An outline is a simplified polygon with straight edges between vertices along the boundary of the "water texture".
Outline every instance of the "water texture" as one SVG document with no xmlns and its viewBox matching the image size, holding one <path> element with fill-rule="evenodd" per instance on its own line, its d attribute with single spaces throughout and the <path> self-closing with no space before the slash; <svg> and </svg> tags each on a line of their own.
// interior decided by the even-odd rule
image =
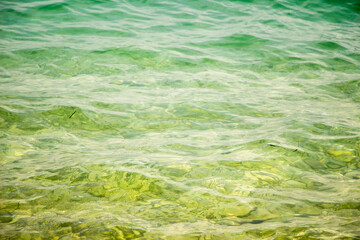
<svg viewBox="0 0 360 240">
<path fill-rule="evenodd" d="M 360 5 L 358 0 L 201 0 L 150 1 L 95 0 L 1 1 L 0 9 L 0 239 L 7 239 L 220 239 L 360 239 Z"/>
</svg>

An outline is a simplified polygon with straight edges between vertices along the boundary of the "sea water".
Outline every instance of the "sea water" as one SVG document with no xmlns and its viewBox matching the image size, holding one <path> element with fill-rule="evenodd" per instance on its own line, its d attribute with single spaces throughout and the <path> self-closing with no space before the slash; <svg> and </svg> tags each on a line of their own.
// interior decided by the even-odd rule
<svg viewBox="0 0 360 240">
<path fill-rule="evenodd" d="M 147 0 L 46 0 L 0 0 L 0 239 L 7 239 L 244 239 L 360 239 L 360 5 L 358 0 Z"/>
</svg>

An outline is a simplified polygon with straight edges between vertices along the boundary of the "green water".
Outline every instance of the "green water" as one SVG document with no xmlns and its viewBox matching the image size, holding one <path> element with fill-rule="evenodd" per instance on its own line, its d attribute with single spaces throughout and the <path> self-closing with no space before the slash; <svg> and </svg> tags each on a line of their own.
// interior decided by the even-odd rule
<svg viewBox="0 0 360 240">
<path fill-rule="evenodd" d="M 6 1 L 0 0 L 0 239 L 200 239 L 250 239 L 360 239 L 360 5 L 358 0 L 241 0 L 193 0 L 155 1 L 92 0 Z"/>
</svg>

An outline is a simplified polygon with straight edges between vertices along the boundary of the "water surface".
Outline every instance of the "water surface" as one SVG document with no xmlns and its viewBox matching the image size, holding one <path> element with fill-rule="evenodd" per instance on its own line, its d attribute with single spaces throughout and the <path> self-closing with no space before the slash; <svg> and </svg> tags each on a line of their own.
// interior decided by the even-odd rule
<svg viewBox="0 0 360 240">
<path fill-rule="evenodd" d="M 0 234 L 2 239 L 335 239 L 360 239 L 360 207 L 360 6 L 358 1 L 322 0 L 305 1 L 275 0 L 133 1 L 73 0 L 25 1 L 0 1 Z"/>
</svg>

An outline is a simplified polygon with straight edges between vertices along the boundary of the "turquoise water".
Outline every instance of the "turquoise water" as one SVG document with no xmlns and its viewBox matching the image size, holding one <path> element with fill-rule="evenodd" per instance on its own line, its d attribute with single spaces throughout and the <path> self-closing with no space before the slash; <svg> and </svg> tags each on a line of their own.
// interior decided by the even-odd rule
<svg viewBox="0 0 360 240">
<path fill-rule="evenodd" d="M 74 1 L 70 0 L 22 1 L 0 1 L 0 239 L 250 239 L 360 239 L 360 1 L 320 0 L 305 1 L 295 0 L 203 0 L 148 1 L 96 0 Z"/>
</svg>

